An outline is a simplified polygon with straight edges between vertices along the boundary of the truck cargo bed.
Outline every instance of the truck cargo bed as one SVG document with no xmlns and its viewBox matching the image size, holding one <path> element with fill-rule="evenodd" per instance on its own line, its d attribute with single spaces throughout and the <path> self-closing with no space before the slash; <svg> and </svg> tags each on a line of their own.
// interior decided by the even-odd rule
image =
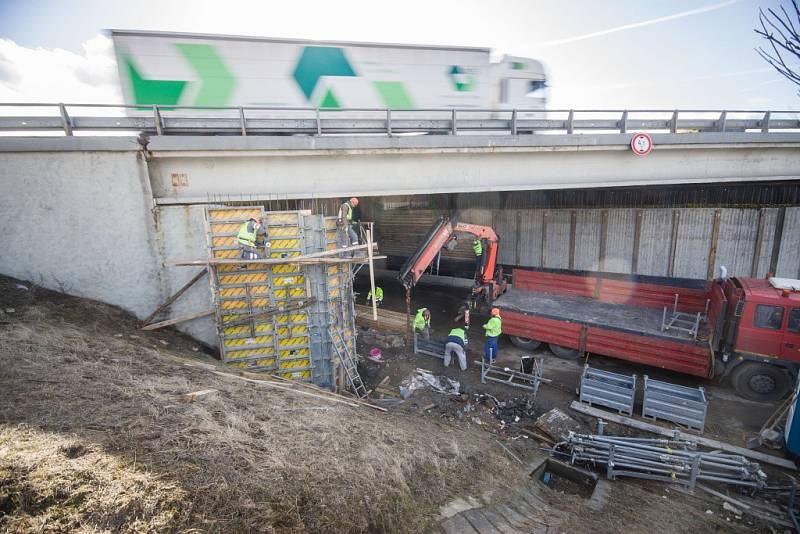
<svg viewBox="0 0 800 534">
<path fill-rule="evenodd" d="M 708 327 L 702 321 L 697 340 L 693 340 L 688 333 L 675 330 L 661 331 L 662 311 L 657 309 L 598 301 L 591 298 L 567 295 L 561 295 L 511 288 L 495 302 L 495 305 L 505 310 L 510 310 L 542 317 L 631 333 L 700 345 L 707 345 Z"/>
</svg>

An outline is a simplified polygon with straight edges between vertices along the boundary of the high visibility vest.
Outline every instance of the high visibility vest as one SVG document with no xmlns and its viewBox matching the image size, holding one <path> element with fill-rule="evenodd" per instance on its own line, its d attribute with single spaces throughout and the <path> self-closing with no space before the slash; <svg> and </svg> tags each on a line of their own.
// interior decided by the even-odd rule
<svg viewBox="0 0 800 534">
<path fill-rule="evenodd" d="M 475 240 L 473 243 L 472 247 L 475 254 L 477 256 L 482 254 L 483 249 L 481 240 Z"/>
<path fill-rule="evenodd" d="M 466 341 L 466 335 L 464 329 L 460 328 L 455 328 L 450 331 L 449 336 L 450 337 L 456 337 L 460 339 L 464 342 Z"/>
<path fill-rule="evenodd" d="M 415 330 L 423 331 L 425 327 L 430 325 L 430 318 L 426 321 L 423 315 L 423 313 L 427 308 L 422 308 L 417 311 L 415 318 L 413 326 Z"/>
<path fill-rule="evenodd" d="M 352 221 L 353 210 L 348 200 L 348 202 L 343 203 L 340 208 L 340 216 L 342 216 L 342 211 L 344 210 L 343 218 L 347 220 L 348 222 Z"/>
<path fill-rule="evenodd" d="M 246 221 L 241 226 L 237 236 L 238 242 L 243 245 L 254 247 L 256 246 L 257 229 L 253 225 L 253 231 L 248 230 L 248 226 L 251 221 Z"/>
<path fill-rule="evenodd" d="M 483 327 L 486 331 L 486 336 L 491 337 L 497 337 L 502 333 L 501 320 L 500 316 L 493 316 Z"/>
<path fill-rule="evenodd" d="M 383 292 L 382 288 L 378 287 L 377 286 L 375 292 L 376 300 L 381 301 L 383 300 Z M 367 299 L 368 301 L 372 299 L 372 292 L 371 290 L 368 294 Z"/>
</svg>

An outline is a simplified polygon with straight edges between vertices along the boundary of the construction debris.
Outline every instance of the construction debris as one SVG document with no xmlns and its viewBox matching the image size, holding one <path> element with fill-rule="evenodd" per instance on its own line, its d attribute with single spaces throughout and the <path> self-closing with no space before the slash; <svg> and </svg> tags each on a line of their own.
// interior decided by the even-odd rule
<svg viewBox="0 0 800 534">
<path fill-rule="evenodd" d="M 697 452 L 697 442 L 682 439 L 634 438 L 619 436 L 605 436 L 570 433 L 564 441 L 556 445 L 555 450 L 566 453 L 572 463 L 577 462 L 593 466 L 605 466 L 607 478 L 630 477 L 680 484 L 693 490 L 697 481 L 702 480 L 750 487 L 760 489 L 766 486 L 767 476 L 761 469 L 759 464 L 748 460 L 744 456 L 715 452 L 709 453 Z"/>
<path fill-rule="evenodd" d="M 405 378 L 400 385 L 400 393 L 403 399 L 407 399 L 415 391 L 419 389 L 428 388 L 436 392 L 449 395 L 456 395 L 460 394 L 460 382 L 443 376 L 435 376 L 429 371 L 423 369 L 417 368 L 415 373 Z"/>
<path fill-rule="evenodd" d="M 218 392 L 218 389 L 205 389 L 185 394 L 182 396 L 181 401 L 186 403 L 193 402 L 198 399 Z"/>
<path fill-rule="evenodd" d="M 554 408 L 543 414 L 535 421 L 534 426 L 543 432 L 555 441 L 559 440 L 573 432 L 576 433 L 580 432 L 583 428 L 579 422 L 558 408 Z"/>
</svg>

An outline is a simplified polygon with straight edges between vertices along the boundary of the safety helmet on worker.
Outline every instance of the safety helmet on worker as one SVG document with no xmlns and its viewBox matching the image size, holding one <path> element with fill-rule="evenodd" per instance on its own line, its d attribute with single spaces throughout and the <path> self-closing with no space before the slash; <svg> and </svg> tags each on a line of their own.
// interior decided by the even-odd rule
<svg viewBox="0 0 800 534">
<path fill-rule="evenodd" d="M 353 197 L 349 199 L 350 204 L 354 207 L 358 205 L 359 203 L 359 202 L 358 198 L 354 197 Z"/>
<path fill-rule="evenodd" d="M 491 311 L 491 315 L 494 316 L 499 316 L 500 314 L 500 309 L 498 308 L 492 308 Z"/>
</svg>

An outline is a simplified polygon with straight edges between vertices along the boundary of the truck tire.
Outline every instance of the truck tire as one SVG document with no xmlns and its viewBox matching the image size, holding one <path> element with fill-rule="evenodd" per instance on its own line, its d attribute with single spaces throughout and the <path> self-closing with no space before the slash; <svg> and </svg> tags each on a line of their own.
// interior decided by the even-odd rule
<svg viewBox="0 0 800 534">
<path fill-rule="evenodd" d="M 781 399 L 787 395 L 791 388 L 791 380 L 788 373 L 784 369 L 771 364 L 748 361 L 741 364 L 732 371 L 732 384 L 739 395 L 750 400 L 759 401 L 773 401 Z"/>
<path fill-rule="evenodd" d="M 557 345 L 550 343 L 548 345 L 551 351 L 558 357 L 563 359 L 572 360 L 578 359 L 580 357 L 580 353 L 577 349 L 573 349 Z"/>
<path fill-rule="evenodd" d="M 540 341 L 535 340 L 523 337 L 509 336 L 512 344 L 519 348 L 527 350 L 533 350 L 537 349 L 541 345 Z"/>
</svg>

